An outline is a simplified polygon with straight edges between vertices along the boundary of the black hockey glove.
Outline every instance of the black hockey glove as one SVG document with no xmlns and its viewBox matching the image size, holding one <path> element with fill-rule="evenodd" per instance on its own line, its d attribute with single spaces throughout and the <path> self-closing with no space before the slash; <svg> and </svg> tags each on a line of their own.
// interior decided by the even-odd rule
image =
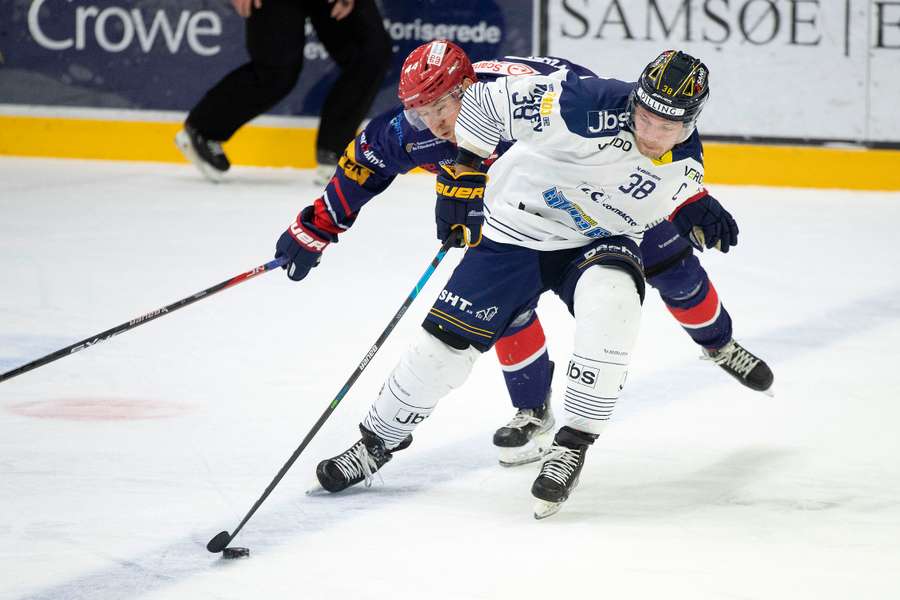
<svg viewBox="0 0 900 600">
<path fill-rule="evenodd" d="M 456 228 L 462 229 L 462 234 L 458 238 L 457 247 L 474 247 L 480 243 L 484 216 L 484 194 L 488 176 L 474 169 L 465 168 L 461 171 L 442 165 L 441 170 L 437 175 L 436 188 L 437 199 L 435 209 L 438 239 L 445 242 Z"/>
<path fill-rule="evenodd" d="M 672 222 L 682 236 L 688 239 L 695 248 L 702 252 L 704 247 L 709 248 L 715 247 L 724 253 L 728 252 L 731 246 L 737 246 L 739 229 L 735 220 L 729 212 L 712 196 L 707 193 L 680 206 L 672 216 Z"/>
<path fill-rule="evenodd" d="M 296 220 L 280 237 L 276 244 L 275 258 L 285 257 L 289 260 L 283 267 L 287 272 L 288 277 L 296 282 L 304 279 L 312 268 L 318 265 L 322 253 L 329 243 L 337 241 L 337 236 L 319 229 L 312 225 L 312 219 L 314 212 L 313 206 L 308 206 L 301 211 Z"/>
</svg>

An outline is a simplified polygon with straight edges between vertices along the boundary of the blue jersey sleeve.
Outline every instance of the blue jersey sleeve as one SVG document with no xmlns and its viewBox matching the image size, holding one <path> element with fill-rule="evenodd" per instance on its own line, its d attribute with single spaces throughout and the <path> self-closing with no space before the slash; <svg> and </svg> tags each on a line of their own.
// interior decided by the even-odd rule
<svg viewBox="0 0 900 600">
<path fill-rule="evenodd" d="M 416 165 L 404 148 L 404 128 L 408 126 L 400 108 L 382 114 L 372 119 L 360 134 L 348 144 L 331 179 L 328 183 L 322 196 L 315 203 L 315 226 L 330 233 L 339 234 L 351 227 L 362 207 L 370 200 L 387 189 L 396 175 L 409 171 Z"/>
</svg>

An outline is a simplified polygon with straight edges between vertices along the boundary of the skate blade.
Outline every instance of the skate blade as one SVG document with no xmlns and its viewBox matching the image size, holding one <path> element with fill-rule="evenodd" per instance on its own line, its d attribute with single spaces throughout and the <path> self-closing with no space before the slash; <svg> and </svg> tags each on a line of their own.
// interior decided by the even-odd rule
<svg viewBox="0 0 900 600">
<path fill-rule="evenodd" d="M 188 134 L 182 129 L 175 136 L 176 145 L 183 155 L 193 164 L 198 168 L 203 176 L 214 183 L 220 183 L 224 178 L 224 173 L 214 168 L 209 165 L 199 157 L 191 144 Z"/>
<path fill-rule="evenodd" d="M 318 480 L 315 480 L 312 485 L 307 488 L 305 492 L 305 496 L 319 496 L 330 495 L 330 493 L 322 487 Z"/>
<path fill-rule="evenodd" d="M 541 520 L 554 515 L 561 510 L 562 502 L 550 502 L 542 500 L 536 500 L 534 507 L 534 518 L 537 520 Z"/>
<path fill-rule="evenodd" d="M 547 431 L 537 435 L 524 446 L 513 448 L 497 447 L 499 452 L 499 464 L 504 467 L 514 467 L 532 463 L 541 459 L 549 447 L 552 440 L 552 431 Z"/>
<path fill-rule="evenodd" d="M 774 398 L 775 396 L 773 387 L 771 387 L 761 392 L 770 398 Z"/>
</svg>

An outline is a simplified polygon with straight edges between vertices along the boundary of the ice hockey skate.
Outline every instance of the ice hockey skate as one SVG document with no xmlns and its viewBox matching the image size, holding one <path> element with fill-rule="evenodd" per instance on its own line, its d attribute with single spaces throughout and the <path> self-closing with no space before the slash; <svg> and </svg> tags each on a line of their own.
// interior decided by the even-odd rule
<svg viewBox="0 0 900 600">
<path fill-rule="evenodd" d="M 539 520 L 552 516 L 558 512 L 578 483 L 588 448 L 596 436 L 563 426 L 556 435 L 552 445 L 546 454 L 539 474 L 532 486 L 532 494 L 536 499 L 534 506 L 534 517 Z"/>
<path fill-rule="evenodd" d="M 771 389 L 774 379 L 772 371 L 764 361 L 747 350 L 732 339 L 724 347 L 715 351 L 703 350 L 703 358 L 711 361 L 718 365 L 730 375 L 747 387 L 756 391 L 764 392 L 773 397 Z"/>
<path fill-rule="evenodd" d="M 499 452 L 499 462 L 501 466 L 511 467 L 526 464 L 537 461 L 550 446 L 555 422 L 549 403 L 533 409 L 519 409 L 510 421 L 505 426 L 498 429 L 494 434 L 493 441 Z"/>
<path fill-rule="evenodd" d="M 540 407 L 532 409 L 519 409 L 513 417 L 507 424 L 496 431 L 493 437 L 493 444 L 498 450 L 500 466 L 508 467 L 523 465 L 539 460 L 549 447 L 552 441 L 552 434 L 555 424 L 555 420 L 550 407 L 551 389 L 548 389 L 544 404 Z M 550 360 L 548 380 L 552 381 L 554 363 Z"/>
<path fill-rule="evenodd" d="M 230 164 L 220 142 L 208 140 L 185 122 L 184 128 L 177 133 L 175 139 L 177 146 L 184 156 L 197 167 L 206 178 L 214 182 L 219 182 L 223 179 L 225 174 L 230 168 Z"/>
<path fill-rule="evenodd" d="M 337 493 L 361 482 L 365 482 L 366 487 L 371 486 L 375 473 L 393 458 L 393 452 L 407 448 L 412 442 L 411 434 L 394 449 L 388 451 L 382 439 L 361 425 L 362 438 L 347 450 L 338 455 L 320 462 L 316 470 L 317 479 L 322 488 L 331 493 Z"/>
</svg>

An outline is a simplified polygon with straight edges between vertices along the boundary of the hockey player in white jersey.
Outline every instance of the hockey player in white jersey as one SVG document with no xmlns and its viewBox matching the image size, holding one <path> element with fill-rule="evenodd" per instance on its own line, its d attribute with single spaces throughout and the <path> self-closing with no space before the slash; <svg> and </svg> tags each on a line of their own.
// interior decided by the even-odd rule
<svg viewBox="0 0 900 600">
<path fill-rule="evenodd" d="M 511 77 L 472 85 L 465 93 L 454 133 L 460 151 L 454 168 L 444 167 L 437 184 L 439 233 L 462 229 L 470 248 L 423 324 L 426 331 L 397 365 L 362 424 L 364 438 L 342 454 L 321 463 L 316 471 L 324 488 L 335 492 L 368 478 L 388 460 L 392 451 L 407 446 L 414 427 L 430 415 L 440 397 L 463 382 L 479 353 L 489 349 L 517 315 L 550 288 L 562 298 L 576 319 L 575 350 L 567 368 L 568 380 L 564 404 L 565 426 L 560 429 L 532 491 L 541 503 L 535 516 L 552 515 L 576 484 L 587 449 L 607 422 L 624 381 L 637 329 L 644 288 L 638 241 L 646 230 L 671 213 L 702 202 L 710 218 L 697 232 L 715 231 L 724 212 L 702 188 L 702 154 L 693 126 L 708 96 L 707 67 L 687 55 L 668 51 L 648 66 L 637 85 L 585 76 L 563 69 L 548 76 Z M 480 246 L 486 176 L 478 169 L 500 140 L 517 141 L 492 167 L 493 183 L 487 189 L 485 240 Z"/>
</svg>

